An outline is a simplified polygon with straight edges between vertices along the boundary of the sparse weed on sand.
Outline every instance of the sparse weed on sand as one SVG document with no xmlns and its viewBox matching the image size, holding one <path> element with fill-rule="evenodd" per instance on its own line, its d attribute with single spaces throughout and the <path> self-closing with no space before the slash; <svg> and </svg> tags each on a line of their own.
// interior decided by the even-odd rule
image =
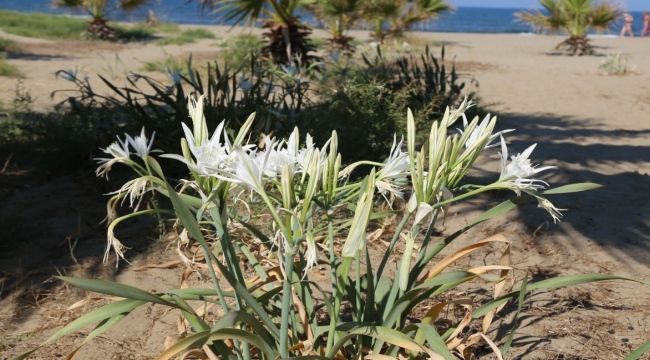
<svg viewBox="0 0 650 360">
<path fill-rule="evenodd" d="M 204 39 L 213 39 L 216 37 L 213 32 L 205 29 L 199 28 L 195 28 L 193 29 L 188 29 L 184 30 L 177 35 L 165 37 L 156 41 L 157 45 L 182 45 L 187 44 L 194 43 L 199 40 Z"/>
<path fill-rule="evenodd" d="M 0 77 L 7 77 L 20 78 L 24 77 L 24 74 L 15 66 L 9 63 L 4 59 L 0 56 Z"/>
</svg>

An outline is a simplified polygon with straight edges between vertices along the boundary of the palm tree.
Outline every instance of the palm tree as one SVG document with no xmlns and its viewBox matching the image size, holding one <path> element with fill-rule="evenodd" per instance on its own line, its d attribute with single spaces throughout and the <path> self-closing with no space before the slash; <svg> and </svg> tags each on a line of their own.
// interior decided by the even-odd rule
<svg viewBox="0 0 650 360">
<path fill-rule="evenodd" d="M 565 50 L 572 55 L 593 54 L 593 48 L 590 44 L 587 35 L 591 30 L 600 31 L 605 31 L 615 22 L 620 15 L 620 10 L 605 1 L 599 2 L 591 0 L 540 0 L 544 11 L 528 11 L 517 13 L 517 17 L 537 28 L 555 31 L 562 31 L 568 34 L 568 38 L 556 46 L 556 49 Z"/>
<path fill-rule="evenodd" d="M 117 32 L 111 27 L 107 23 L 106 15 L 110 1 L 108 0 L 53 0 L 56 6 L 76 8 L 80 8 L 85 10 L 91 15 L 92 19 L 89 23 L 86 33 L 93 38 L 98 38 L 104 40 L 117 40 Z M 117 7 L 126 11 L 132 10 L 142 5 L 148 1 L 146 0 L 117 0 L 116 3 Z"/>
<path fill-rule="evenodd" d="M 296 59 L 305 65 L 311 62 L 316 58 L 309 53 L 316 50 L 309 40 L 311 29 L 300 21 L 296 14 L 298 9 L 303 8 L 313 3 L 313 0 L 198 0 L 202 7 L 211 9 L 224 14 L 226 20 L 234 20 L 235 24 L 245 21 L 251 22 L 260 19 L 265 19 L 263 26 L 267 31 L 263 34 L 267 41 L 267 45 L 262 49 L 262 53 L 273 59 L 276 63 L 285 64 L 292 64 Z"/>
<path fill-rule="evenodd" d="M 386 36 L 391 35 L 398 36 L 411 29 L 416 23 L 437 17 L 442 13 L 453 9 L 445 0 L 368 0 L 364 6 L 362 12 L 367 20 L 374 24 L 374 31 L 373 36 L 378 40 L 383 42 Z"/>
<path fill-rule="evenodd" d="M 351 45 L 352 37 L 345 35 L 345 32 L 351 28 L 354 23 L 359 20 L 362 0 L 316 0 L 310 8 L 315 15 L 324 21 L 328 28 L 330 33 L 330 37 L 329 41 L 331 46 L 334 50 L 340 51 L 346 53 L 350 53 L 354 50 Z"/>
</svg>

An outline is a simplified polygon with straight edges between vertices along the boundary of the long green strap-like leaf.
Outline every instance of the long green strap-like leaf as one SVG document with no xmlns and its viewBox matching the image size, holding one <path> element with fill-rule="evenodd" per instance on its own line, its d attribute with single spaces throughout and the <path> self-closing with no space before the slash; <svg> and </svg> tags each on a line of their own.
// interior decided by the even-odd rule
<svg viewBox="0 0 650 360">
<path fill-rule="evenodd" d="M 537 289 L 548 290 L 569 286 L 584 284 L 594 282 L 612 280 L 622 280 L 631 281 L 647 285 L 650 285 L 650 283 L 624 277 L 614 275 L 592 274 L 583 274 L 581 275 L 574 275 L 560 276 L 533 283 L 530 283 L 526 286 L 528 291 Z M 497 308 L 511 299 L 519 295 L 520 291 L 518 290 L 499 297 L 483 305 L 475 310 L 472 315 L 474 319 L 480 318 L 492 310 Z"/>
<path fill-rule="evenodd" d="M 450 235 L 432 246 L 426 248 L 426 250 L 421 253 L 416 263 L 412 269 L 409 279 L 411 286 L 419 277 L 421 273 L 432 258 L 442 251 L 445 247 L 470 229 L 478 224 L 497 216 L 504 214 L 513 209 L 518 205 L 518 201 L 512 200 L 507 200 L 499 204 L 484 212 L 470 223 L 466 226 Z"/>
<path fill-rule="evenodd" d="M 17 356 L 12 360 L 20 360 L 25 359 L 37 350 L 45 345 L 52 343 L 64 336 L 68 335 L 88 326 L 94 324 L 106 321 L 95 329 L 92 334 L 96 336 L 102 332 L 107 330 L 109 326 L 114 324 L 118 321 L 111 321 L 110 319 L 118 317 L 122 317 L 145 303 L 144 301 L 128 299 L 117 301 L 101 307 L 83 315 L 56 332 L 52 335 L 44 342 L 36 348 L 30 351 Z"/>
<path fill-rule="evenodd" d="M 523 307 L 525 301 L 525 297 L 527 290 L 528 279 L 526 276 L 523 280 L 518 297 L 518 301 L 517 310 L 512 320 L 510 332 L 504 343 L 500 349 L 502 355 L 507 355 L 511 347 L 514 336 L 519 324 L 519 316 Z"/>
<path fill-rule="evenodd" d="M 88 291 L 125 298 L 127 299 L 138 300 L 145 302 L 155 303 L 172 307 L 178 307 L 178 305 L 172 302 L 166 300 L 161 297 L 135 287 L 110 281 L 95 279 L 88 279 L 63 276 L 54 276 L 57 278 L 74 286 Z"/>
<path fill-rule="evenodd" d="M 650 341 L 649 341 L 642 345 L 634 351 L 624 358 L 624 360 L 636 360 L 640 359 L 642 355 L 649 351 L 650 351 Z"/>
<path fill-rule="evenodd" d="M 421 332 L 424 336 L 429 347 L 432 350 L 443 357 L 446 360 L 453 360 L 454 358 L 453 354 L 449 350 L 437 331 L 432 325 L 420 323 L 415 325 L 418 327 L 418 332 Z"/>
<path fill-rule="evenodd" d="M 231 276 L 226 268 L 218 261 L 214 262 L 227 281 L 261 319 L 274 336 L 279 336 L 279 331 L 268 314 L 264 310 L 263 308 L 248 291 L 244 285 L 238 282 Z M 198 241 L 204 248 L 209 248 L 204 238 L 196 219 L 192 216 L 188 208 L 181 200 L 176 192 L 167 184 L 169 196 L 171 200 L 177 215 L 183 225 L 188 231 L 192 237 Z M 212 260 L 213 256 L 211 252 L 207 250 L 206 259 Z"/>
<path fill-rule="evenodd" d="M 578 183 L 570 184 L 551 189 L 547 190 L 542 193 L 545 195 L 550 195 L 559 194 L 572 193 L 586 191 L 595 189 L 603 187 L 599 184 L 586 182 L 587 183 Z"/>
<path fill-rule="evenodd" d="M 225 328 L 214 331 L 206 331 L 197 333 L 182 339 L 167 349 L 157 357 L 158 360 L 168 360 L 177 354 L 185 350 L 199 347 L 211 341 L 218 340 L 233 340 L 245 342 L 251 344 L 259 349 L 267 359 L 273 359 L 276 353 L 270 348 L 266 342 L 257 335 L 239 329 Z"/>
<path fill-rule="evenodd" d="M 337 329 L 337 331 L 343 331 L 347 334 L 341 338 L 328 352 L 326 356 L 328 358 L 333 358 L 338 352 L 349 340 L 358 335 L 367 336 L 401 347 L 407 350 L 430 353 L 430 356 L 433 352 L 427 348 L 416 343 L 411 338 L 399 331 L 381 326 L 363 325 L 350 323 L 340 325 Z"/>
</svg>

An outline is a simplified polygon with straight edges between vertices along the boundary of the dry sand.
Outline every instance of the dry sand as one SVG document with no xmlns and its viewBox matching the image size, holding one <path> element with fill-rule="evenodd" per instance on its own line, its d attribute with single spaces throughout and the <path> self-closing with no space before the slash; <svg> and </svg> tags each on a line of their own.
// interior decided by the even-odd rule
<svg viewBox="0 0 650 360">
<path fill-rule="evenodd" d="M 620 51 L 627 59 L 632 72 L 624 76 L 610 76 L 600 73 L 598 67 L 604 56 L 572 57 L 553 55 L 550 50 L 562 39 L 556 36 L 459 34 L 414 34 L 413 44 L 447 41 L 447 54 L 455 56 L 462 70 L 476 78 L 481 103 L 499 116 L 502 128 L 517 128 L 516 134 L 509 137 L 513 151 L 523 150 L 529 143 L 539 143 L 533 157 L 559 168 L 549 180 L 553 183 L 592 181 L 605 185 L 604 189 L 561 197 L 556 202 L 568 210 L 565 221 L 558 225 L 552 224 L 533 207 L 526 207 L 505 219 L 499 219 L 471 233 L 465 241 L 502 231 L 514 242 L 514 259 L 520 277 L 527 272 L 537 278 L 555 274 L 592 272 L 613 273 L 650 280 L 650 175 L 650 39 L 598 38 L 594 40 L 600 54 Z M 530 305 L 527 317 L 516 341 L 516 353 L 532 359 L 619 359 L 627 351 L 650 339 L 650 291 L 643 287 L 620 283 L 605 283 L 538 297 Z M 65 81 L 53 77 L 56 70 L 77 68 L 86 73 L 109 73 L 117 79 L 130 70 L 138 70 L 143 62 L 192 52 L 195 56 L 209 57 L 217 51 L 214 40 L 204 40 L 191 45 L 159 47 L 151 44 L 111 44 L 64 43 L 16 38 L 23 43 L 28 55 L 8 60 L 28 75 L 23 84 L 37 97 L 36 109 L 47 110 L 56 100 L 49 97 L 51 90 L 67 87 Z M 5 296 L 0 308 L 4 330 L 14 335 L 0 345 L 0 352 L 14 353 L 41 338 L 41 332 L 22 338 L 31 339 L 20 344 L 18 334 L 29 334 L 43 324 L 58 325 L 69 317 L 61 315 L 64 307 L 82 298 L 81 294 L 55 291 L 32 307 L 20 303 L 32 293 L 17 292 Z M 114 331 L 108 336 L 98 339 L 96 347 L 81 353 L 79 358 L 96 359 L 149 358 L 161 348 L 165 330 L 174 331 L 173 319 L 158 310 L 137 316 L 123 325 L 128 331 Z M 68 221 L 43 225 L 44 242 L 58 243 L 59 256 L 67 259 L 66 235 L 74 232 L 89 239 L 81 251 L 101 253 L 103 239 L 95 234 L 101 213 L 100 209 L 83 218 L 89 226 L 79 226 L 76 213 L 60 215 Z M 143 273 L 126 269 L 118 274 L 100 267 L 95 260 L 86 260 L 85 271 L 100 271 L 132 284 L 158 289 L 177 285 L 178 271 L 156 269 Z M 38 187 L 4 200 L 3 209 L 27 208 L 38 191 Z M 83 185 L 78 179 L 66 179 L 63 183 L 74 182 L 74 196 L 59 200 L 71 208 L 84 208 Z M 0 99 L 6 102 L 12 99 L 15 80 L 0 78 Z M 469 216 L 463 209 L 456 209 L 459 216 L 450 216 L 447 229 Z M 0 261 L 2 271 L 9 274 L 17 259 Z M 72 341 L 52 349 L 50 353 L 61 353 L 70 348 Z M 33 266 L 21 260 L 24 280 Z M 496 162 L 486 160 L 481 169 L 494 171 Z M 225 28 L 211 27 L 218 36 L 226 37 Z M 137 261 L 145 264 L 148 256 L 140 254 Z M 44 268 L 51 273 L 61 262 Z M 123 340 L 139 335 L 136 342 Z M 58 211 L 54 200 L 51 211 Z M 117 53 L 120 63 L 114 61 Z"/>
</svg>

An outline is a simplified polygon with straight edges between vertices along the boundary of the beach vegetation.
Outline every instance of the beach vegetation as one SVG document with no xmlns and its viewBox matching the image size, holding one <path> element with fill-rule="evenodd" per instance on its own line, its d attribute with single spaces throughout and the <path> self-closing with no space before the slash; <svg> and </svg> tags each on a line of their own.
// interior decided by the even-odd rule
<svg viewBox="0 0 650 360">
<path fill-rule="evenodd" d="M 18 68 L 11 64 L 6 61 L 7 54 L 16 53 L 20 51 L 19 46 L 13 41 L 4 38 L 0 38 L 0 76 L 7 77 L 22 77 L 23 75 L 18 69 Z"/>
<path fill-rule="evenodd" d="M 599 70 L 603 73 L 607 75 L 624 75 L 628 74 L 630 70 L 628 66 L 628 58 L 619 51 L 607 55 L 606 59 L 603 60 L 599 66 Z"/>
<path fill-rule="evenodd" d="M 362 16 L 363 1 L 359 0 L 319 0 L 310 6 L 310 10 L 320 19 L 326 24 L 330 35 L 328 41 L 332 51 L 348 54 L 354 51 L 353 43 L 354 38 L 346 34 L 352 27 L 355 23 L 359 22 Z"/>
<path fill-rule="evenodd" d="M 0 77 L 12 77 L 19 78 L 24 76 L 24 74 L 14 65 L 7 62 L 5 58 L 1 55 L 0 56 Z"/>
<path fill-rule="evenodd" d="M 606 31 L 616 22 L 621 13 L 617 7 L 605 1 L 583 0 L 539 0 L 543 10 L 526 11 L 517 13 L 516 16 L 523 21 L 530 24 L 534 27 L 542 30 L 559 31 L 566 33 L 569 37 L 557 45 L 556 49 L 565 51 L 571 55 L 588 55 L 593 54 L 594 50 L 587 35 L 592 31 Z"/>
<path fill-rule="evenodd" d="M 184 75 L 185 76 L 189 75 L 189 73 L 194 71 L 192 63 L 192 56 L 184 57 L 174 57 L 166 54 L 164 58 L 157 60 L 144 62 L 142 68 L 143 71 L 152 72 L 157 72 L 169 75 L 170 79 L 174 79 L 176 77 Z"/>
<path fill-rule="evenodd" d="M 21 36 L 57 40 L 57 39 L 68 40 L 79 40 L 86 27 L 86 22 L 82 19 L 65 16 L 60 16 L 41 13 L 26 13 L 4 10 L 0 12 L 0 29 L 8 33 Z"/>
<path fill-rule="evenodd" d="M 54 40 L 82 40 L 86 31 L 89 23 L 83 19 L 61 15 L 56 15 L 41 13 L 28 13 L 0 10 L 0 29 L 8 33 L 21 36 Z M 154 37 L 156 31 L 156 27 L 140 25 L 131 25 L 115 24 L 110 27 L 115 31 L 116 39 L 124 41 L 137 41 L 148 40 Z"/>
<path fill-rule="evenodd" d="M 225 19 L 234 23 L 262 21 L 262 26 L 265 30 L 262 35 L 265 40 L 265 45 L 262 50 L 264 55 L 279 64 L 291 65 L 298 62 L 306 66 L 314 61 L 316 57 L 313 53 L 315 49 L 309 38 L 312 32 L 311 28 L 302 22 L 297 13 L 299 9 L 304 9 L 306 5 L 310 4 L 311 0 L 238 0 L 225 2 L 216 0 L 196 0 L 201 3 L 202 7 L 210 9 L 224 15 Z"/>
<path fill-rule="evenodd" d="M 249 115 L 239 128 L 228 129 L 225 120 L 210 128 L 204 112 L 203 96 L 188 99 L 189 120 L 182 123 L 176 152 L 155 152 L 154 136 L 144 128 L 135 135 L 125 134 L 101 150 L 96 173 L 103 178 L 119 166 L 131 170 L 132 176 L 108 195 L 107 242 L 104 260 L 118 265 L 129 257 L 128 247 L 116 235 L 117 228 L 133 217 L 157 215 L 175 223 L 180 239 L 179 252 L 196 243 L 202 256 L 192 255 L 188 265 L 206 269 L 209 288 L 189 287 L 153 292 L 113 281 L 59 276 L 61 281 L 84 290 L 118 298 L 75 319 L 49 337 L 44 346 L 90 325 L 96 325 L 81 345 L 109 330 L 138 308 L 149 305 L 177 311 L 181 317 L 180 338 L 162 350 L 158 359 L 170 359 L 180 355 L 229 359 L 331 359 L 372 358 L 447 359 L 475 354 L 481 346 L 499 358 L 507 356 L 530 293 L 600 281 L 632 279 L 602 274 L 567 275 L 536 280 L 526 274 L 515 279 L 509 239 L 500 233 L 479 240 L 465 234 L 473 227 L 514 210 L 525 202 L 534 202 L 556 222 L 566 210 L 557 208 L 550 199 L 558 195 L 595 189 L 600 185 L 580 182 L 553 188 L 541 177 L 555 168 L 533 164 L 534 145 L 510 157 L 504 131 L 495 131 L 496 117 L 466 119 L 465 113 L 473 104 L 466 99 L 456 107 L 448 107 L 439 120 L 431 123 L 426 142 L 418 144 L 414 115 L 406 112 L 406 138 L 393 136 L 393 145 L 380 162 L 366 160 L 350 163 L 340 155 L 338 133 L 333 131 L 325 143 L 319 144 L 296 128 L 284 140 L 268 135 L 253 136 L 249 131 L 255 127 L 255 114 Z M 447 236 L 438 236 L 436 231 L 449 205 L 471 201 L 486 204 L 489 209 Z M 500 157 L 500 174 L 479 184 L 466 177 L 480 156 L 491 153 Z M 515 308 L 511 322 L 495 322 L 508 304 Z M 179 179 L 168 175 L 171 164 L 181 165 L 185 174 Z M 384 240 L 389 249 L 376 254 L 372 243 Z M 498 192 L 505 198 L 493 203 L 486 194 Z M 458 119 L 463 119 L 462 129 L 452 129 Z M 153 196 L 166 200 L 158 204 L 149 201 Z M 481 254 L 479 261 L 472 260 L 470 254 Z M 16 358 L 29 358 L 35 349 Z M 122 203 L 130 210 L 119 210 Z"/>
<path fill-rule="evenodd" d="M 205 112 L 215 118 L 237 119 L 256 111 L 258 120 L 254 132 L 272 132 L 279 136 L 286 135 L 296 126 L 313 133 L 317 141 L 327 141 L 326 137 L 333 129 L 338 131 L 343 155 L 350 159 L 373 158 L 391 148 L 391 133 L 405 130 L 404 113 L 408 107 L 417 115 L 418 130 L 440 117 L 446 107 L 454 104 L 464 95 L 466 76 L 457 73 L 454 64 L 445 58 L 444 50 L 438 58 L 427 48 L 421 53 L 392 57 L 384 56 L 380 49 L 374 49 L 372 54 L 361 54 L 361 60 L 342 63 L 324 62 L 310 67 L 282 66 L 260 59 L 236 44 L 260 44 L 255 36 L 247 35 L 235 42 L 225 42 L 227 56 L 221 55 L 221 60 L 199 70 L 191 62 L 167 56 L 163 60 L 145 63 L 143 70 L 168 74 L 170 81 L 162 82 L 144 74 L 131 74 L 127 86 L 118 86 L 104 77 L 99 77 L 112 91 L 101 94 L 84 78 L 72 72 L 64 77 L 73 81 L 75 90 L 67 96 L 74 103 L 101 106 L 106 102 L 121 109 L 137 123 L 146 124 L 160 134 L 170 133 L 166 128 L 188 116 L 183 100 L 190 94 L 207 94 L 204 105 Z"/>
<path fill-rule="evenodd" d="M 193 28 L 191 29 L 186 29 L 181 31 L 177 34 L 164 37 L 155 41 L 159 45 L 182 45 L 192 43 L 202 39 L 213 39 L 216 37 L 214 33 L 206 29 L 200 28 Z"/>
<path fill-rule="evenodd" d="M 79 8 L 84 10 L 90 15 L 91 19 L 87 24 L 83 37 L 91 39 L 97 39 L 115 41 L 119 39 L 118 33 L 113 27 L 108 24 L 107 14 L 109 5 L 109 0 L 54 0 L 56 6 L 75 8 Z M 148 0 L 119 0 L 115 3 L 120 9 L 125 11 L 132 10 L 144 4 Z"/>
<path fill-rule="evenodd" d="M 255 59 L 262 55 L 263 43 L 258 36 L 250 33 L 242 33 L 223 40 L 219 42 L 218 46 L 220 50 L 218 55 L 220 59 L 231 64 L 249 64 Z"/>
<path fill-rule="evenodd" d="M 8 39 L 0 37 L 0 55 L 6 55 L 9 53 L 16 53 L 20 51 L 20 47 L 19 46 L 15 41 Z"/>
<path fill-rule="evenodd" d="M 168 34 L 175 33 L 180 31 L 180 27 L 178 24 L 171 22 L 166 22 L 158 21 L 153 23 L 145 23 L 137 25 L 138 26 L 146 28 L 158 33 Z"/>
<path fill-rule="evenodd" d="M 372 34 L 375 39 L 381 42 L 388 36 L 398 36 L 402 35 L 414 25 L 419 22 L 435 18 L 441 14 L 452 9 L 450 4 L 445 0 L 418 0 L 414 1 L 402 0 L 370 0 L 364 3 L 362 11 L 363 18 L 371 24 L 373 30 Z"/>
</svg>

